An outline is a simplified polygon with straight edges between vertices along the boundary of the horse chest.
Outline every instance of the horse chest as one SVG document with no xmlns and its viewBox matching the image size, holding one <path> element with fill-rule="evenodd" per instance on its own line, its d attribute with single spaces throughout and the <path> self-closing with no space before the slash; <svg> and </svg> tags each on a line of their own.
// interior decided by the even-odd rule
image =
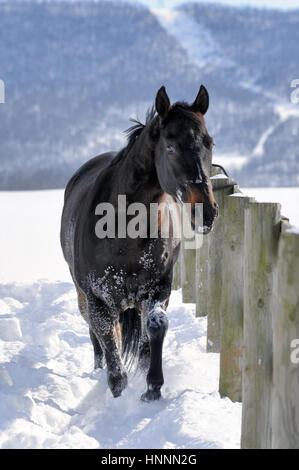
<svg viewBox="0 0 299 470">
<path fill-rule="evenodd" d="M 124 310 L 127 308 L 140 307 L 144 301 L 154 296 L 159 288 L 160 282 L 164 275 L 168 265 L 169 254 L 166 246 L 162 249 L 156 250 L 150 244 L 136 257 L 136 249 L 134 252 L 126 251 L 125 248 L 118 248 L 118 254 L 114 262 L 110 261 L 105 267 L 104 271 L 92 274 L 91 284 L 94 295 L 102 298 L 112 308 Z M 120 254 L 119 250 L 125 250 Z"/>
</svg>

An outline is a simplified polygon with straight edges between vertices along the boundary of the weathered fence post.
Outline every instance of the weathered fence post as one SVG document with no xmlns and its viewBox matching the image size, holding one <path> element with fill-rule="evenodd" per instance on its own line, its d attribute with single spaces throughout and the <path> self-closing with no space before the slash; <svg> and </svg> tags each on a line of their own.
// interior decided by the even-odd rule
<svg viewBox="0 0 299 470">
<path fill-rule="evenodd" d="M 206 316 L 208 313 L 208 261 L 209 239 L 209 235 L 204 235 L 202 241 L 201 247 L 196 250 L 196 264 L 195 283 L 196 291 L 195 295 L 196 299 L 196 316 Z"/>
<path fill-rule="evenodd" d="M 274 449 L 280 448 L 287 449 L 299 449 L 299 229 L 292 228 L 286 224 L 282 224 L 283 228 L 279 248 L 279 259 L 275 287 L 275 306 L 273 314 L 273 388 L 272 411 L 272 445 Z"/>
<path fill-rule="evenodd" d="M 173 271 L 173 276 L 172 289 L 175 290 L 179 289 L 181 286 L 181 254 L 182 250 L 180 249 L 179 255 L 177 260 L 174 266 Z"/>
<path fill-rule="evenodd" d="M 222 175 L 217 175 L 211 178 L 215 198 L 219 206 L 219 215 L 214 227 L 213 232 L 208 235 L 209 239 L 208 248 L 208 303 L 207 307 L 208 313 L 207 344 L 207 352 L 220 352 L 220 339 L 221 307 L 222 283 L 223 259 L 224 227 L 224 217 L 225 197 L 233 192 L 233 187 L 237 183 L 232 179 Z"/>
<path fill-rule="evenodd" d="M 188 247 L 188 242 L 183 239 L 181 248 L 182 252 L 181 265 L 181 271 L 182 293 L 182 299 L 184 303 L 190 303 L 195 302 L 195 280 L 196 258 L 196 248 L 186 248 L 185 243 Z"/>
<path fill-rule="evenodd" d="M 272 376 L 272 304 L 274 273 L 277 264 L 278 244 L 280 233 L 280 205 L 272 203 L 262 203 L 252 202 L 245 212 L 244 292 L 244 353 L 242 389 L 243 400 L 242 415 L 242 425 L 241 448 L 271 448 L 271 398 Z"/>
<path fill-rule="evenodd" d="M 242 401 L 242 372 L 243 350 L 243 315 L 244 281 L 243 271 L 244 259 L 244 228 L 245 210 L 254 199 L 246 196 L 241 193 L 237 193 L 226 197 L 226 202 L 224 211 L 225 227 L 224 236 L 223 269 L 223 277 L 221 323 L 221 343 L 219 393 L 223 396 L 228 396 L 233 402 L 238 402 Z"/>
<path fill-rule="evenodd" d="M 201 247 L 196 250 L 196 259 L 195 282 L 195 286 L 196 290 L 195 294 L 196 308 L 196 316 L 206 316 L 208 313 L 208 264 L 209 236 L 207 235 L 202 237 L 202 243 Z M 218 174 L 222 174 L 221 169 L 212 167 L 212 176 L 216 176 Z"/>
</svg>

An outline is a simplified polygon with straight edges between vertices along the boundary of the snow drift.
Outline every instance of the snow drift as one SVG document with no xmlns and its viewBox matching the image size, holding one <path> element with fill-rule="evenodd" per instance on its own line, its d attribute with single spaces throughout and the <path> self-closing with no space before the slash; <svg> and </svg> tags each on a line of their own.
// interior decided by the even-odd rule
<svg viewBox="0 0 299 470">
<path fill-rule="evenodd" d="M 145 379 L 140 373 L 130 374 L 128 387 L 119 398 L 114 399 L 107 386 L 105 370 L 93 371 L 93 353 L 87 326 L 78 312 L 75 291 L 72 284 L 64 282 L 38 281 L 30 284 L 22 283 L 1 284 L 0 292 L 0 448 L 235 448 L 239 447 L 240 431 L 241 405 L 219 397 L 218 386 L 219 355 L 205 353 L 206 333 L 206 318 L 195 318 L 193 304 L 182 304 L 180 291 L 173 291 L 168 311 L 170 324 L 164 347 L 164 366 L 165 384 L 163 388 L 163 398 L 158 402 L 144 403 L 139 400 L 145 386 Z"/>
</svg>

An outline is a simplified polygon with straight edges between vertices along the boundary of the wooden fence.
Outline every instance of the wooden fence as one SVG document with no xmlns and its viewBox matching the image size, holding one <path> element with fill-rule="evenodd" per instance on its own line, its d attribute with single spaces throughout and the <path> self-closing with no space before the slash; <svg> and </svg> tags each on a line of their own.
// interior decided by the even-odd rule
<svg viewBox="0 0 299 470">
<path fill-rule="evenodd" d="M 211 178 L 215 196 L 219 206 L 220 214 L 213 231 L 204 237 L 202 245 L 198 250 L 182 249 L 174 271 L 174 288 L 182 287 L 183 302 L 196 302 L 196 316 L 208 316 L 207 341 L 207 352 L 220 352 L 220 368 L 219 391 L 221 395 L 242 403 L 242 423 L 241 448 L 299 448 L 299 229 L 295 229 L 280 213 L 280 205 L 275 203 L 260 203 L 242 193 L 234 181 L 222 175 L 217 175 Z"/>
</svg>

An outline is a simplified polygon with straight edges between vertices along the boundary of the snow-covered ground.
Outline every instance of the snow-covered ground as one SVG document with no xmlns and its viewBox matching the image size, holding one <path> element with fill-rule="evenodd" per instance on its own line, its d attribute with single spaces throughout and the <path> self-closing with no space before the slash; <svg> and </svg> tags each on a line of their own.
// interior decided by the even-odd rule
<svg viewBox="0 0 299 470">
<path fill-rule="evenodd" d="M 120 398 L 114 399 L 106 386 L 106 375 L 104 371 L 93 371 L 93 356 L 87 327 L 77 310 L 75 293 L 71 283 L 41 281 L 30 284 L 10 284 L 1 286 L 0 348 L 0 447 L 5 448 L 207 448 L 234 448 L 239 446 L 241 405 L 232 403 L 229 399 L 219 399 L 218 389 L 219 355 L 205 353 L 206 319 L 195 319 L 193 305 L 182 305 L 179 292 L 173 292 L 169 313 L 170 325 L 164 348 L 164 369 L 165 383 L 162 400 L 145 405 L 139 398 L 145 387 L 144 376 L 131 374 L 129 385 Z"/>
<path fill-rule="evenodd" d="M 72 281 L 66 264 L 63 259 L 59 240 L 60 220 L 63 204 L 63 190 L 50 190 L 48 191 L 36 191 L 0 192 L 0 218 L 2 230 L 0 230 L 0 281 L 31 281 L 41 278 L 45 278 L 53 280 L 59 280 Z"/>
<path fill-rule="evenodd" d="M 241 419 L 241 405 L 218 395 L 219 354 L 206 353 L 206 318 L 195 318 L 194 304 L 182 304 L 180 291 L 173 291 L 168 312 L 170 324 L 164 347 L 164 375 L 163 400 L 145 405 L 139 398 L 145 387 L 144 376 L 131 373 L 128 387 L 120 398 L 114 399 L 107 388 L 105 371 L 93 371 L 93 354 L 86 324 L 78 313 L 75 292 L 59 246 L 59 227 L 64 191 L 0 192 L 0 215 L 1 219 L 0 248 L 0 447 L 5 448 L 209 448 L 239 448 Z M 284 214 L 291 216 L 293 223 L 299 224 L 298 204 L 299 188 L 250 189 L 243 190 L 263 200 L 276 200 L 282 203 Z"/>
</svg>

